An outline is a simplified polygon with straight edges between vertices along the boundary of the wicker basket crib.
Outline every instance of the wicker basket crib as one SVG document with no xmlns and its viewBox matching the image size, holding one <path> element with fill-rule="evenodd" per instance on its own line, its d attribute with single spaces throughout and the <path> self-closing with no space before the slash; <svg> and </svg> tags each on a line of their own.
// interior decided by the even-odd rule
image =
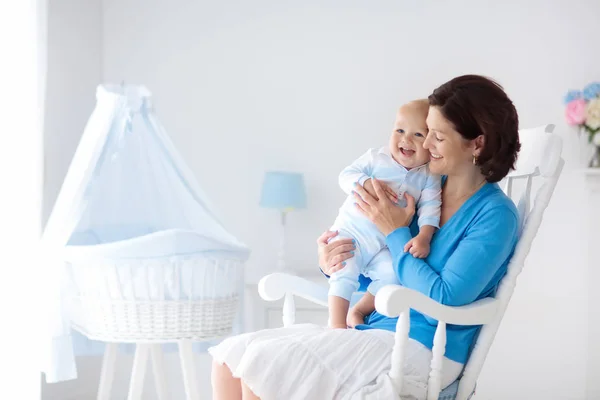
<svg viewBox="0 0 600 400">
<path fill-rule="evenodd" d="M 177 342 L 188 399 L 197 399 L 199 395 L 194 369 L 192 341 L 214 342 L 231 334 L 236 326 L 243 284 L 243 266 L 251 251 L 225 228 L 209 200 L 157 117 L 150 91 L 142 85 L 106 84 L 97 87 L 97 104 L 88 121 L 44 231 L 43 242 L 53 269 L 56 265 L 61 286 L 50 289 L 57 294 L 56 315 L 52 316 L 52 340 L 56 342 L 46 371 L 57 377 L 74 377 L 77 369 L 70 332 L 71 326 L 85 336 L 106 343 L 98 395 L 99 400 L 114 399 L 111 389 L 119 343 L 136 343 L 136 349 L 130 384 L 129 399 L 141 400 L 147 361 L 152 360 L 158 399 L 170 399 L 164 376 L 161 343 Z"/>
<path fill-rule="evenodd" d="M 128 239 L 94 245 L 83 245 L 71 244 L 66 249 L 67 270 L 69 278 L 68 310 L 72 326 L 91 339 L 109 342 L 165 342 L 185 339 L 194 340 L 207 340 L 225 337 L 230 334 L 240 301 L 243 260 L 238 254 L 219 250 L 211 240 L 200 236 L 196 233 L 178 230 L 165 230 Z"/>
</svg>

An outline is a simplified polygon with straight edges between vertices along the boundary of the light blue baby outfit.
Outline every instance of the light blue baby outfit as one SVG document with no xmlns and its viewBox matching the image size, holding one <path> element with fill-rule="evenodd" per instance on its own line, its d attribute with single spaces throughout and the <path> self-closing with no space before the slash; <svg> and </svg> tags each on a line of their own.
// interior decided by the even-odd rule
<svg viewBox="0 0 600 400">
<path fill-rule="evenodd" d="M 431 174 L 428 164 L 408 170 L 394 160 L 387 147 L 377 149 L 370 149 L 342 171 L 339 177 L 339 184 L 348 196 L 341 207 L 331 230 L 338 230 L 340 234 L 333 239 L 352 238 L 356 243 L 355 255 L 346 261 L 346 267 L 331 275 L 329 295 L 340 297 L 349 301 L 352 295 L 359 287 L 358 279 L 361 274 L 373 280 L 367 289 L 374 296 L 380 288 L 388 284 L 399 284 L 392 266 L 392 259 L 386 244 L 385 237 L 376 226 L 357 210 L 352 193 L 356 182 L 363 185 L 366 180 L 373 177 L 386 183 L 399 196 L 401 206 L 405 205 L 403 194 L 407 192 L 414 197 L 417 205 L 418 226 L 430 225 L 439 228 L 441 197 L 441 176 Z"/>
</svg>

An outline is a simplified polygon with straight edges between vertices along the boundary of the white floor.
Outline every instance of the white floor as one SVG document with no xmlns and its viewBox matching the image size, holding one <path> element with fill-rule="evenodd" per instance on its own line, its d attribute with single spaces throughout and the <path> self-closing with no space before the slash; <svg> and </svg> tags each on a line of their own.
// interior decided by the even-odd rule
<svg viewBox="0 0 600 400">
<path fill-rule="evenodd" d="M 79 379 L 50 385 L 44 383 L 42 389 L 42 400 L 95 400 L 99 379 L 101 364 L 101 357 L 82 357 L 77 360 Z M 185 394 L 182 382 L 181 370 L 177 353 L 167 353 L 165 357 L 167 379 L 170 391 L 170 400 L 185 400 Z M 117 367 L 111 399 L 119 400 L 127 398 L 129 380 L 133 359 L 133 355 L 119 354 Z M 201 390 L 201 396 L 202 400 L 211 398 L 210 381 L 210 370 L 211 358 L 206 354 L 195 354 L 197 373 Z M 151 368 L 148 368 L 143 396 L 143 400 L 157 400 L 154 392 L 153 379 Z"/>
</svg>

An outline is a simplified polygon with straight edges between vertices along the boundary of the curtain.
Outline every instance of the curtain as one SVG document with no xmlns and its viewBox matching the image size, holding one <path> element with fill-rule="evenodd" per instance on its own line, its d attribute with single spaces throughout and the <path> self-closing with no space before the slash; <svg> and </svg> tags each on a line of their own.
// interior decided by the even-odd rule
<svg viewBox="0 0 600 400">
<path fill-rule="evenodd" d="M 41 224 L 43 176 L 43 137 L 46 60 L 46 46 L 47 8 L 46 0 L 21 0 L 0 2 L 0 103 L 0 269 L 0 372 L 0 399 L 40 399 L 40 366 L 43 344 L 40 340 L 39 333 L 43 320 L 41 310 L 44 299 L 42 294 L 44 286 L 42 268 L 37 258 Z"/>
</svg>

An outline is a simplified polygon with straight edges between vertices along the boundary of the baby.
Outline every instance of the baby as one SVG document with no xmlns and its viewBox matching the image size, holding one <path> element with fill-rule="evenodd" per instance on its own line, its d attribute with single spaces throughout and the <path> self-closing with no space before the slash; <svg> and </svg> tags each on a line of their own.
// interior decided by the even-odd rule
<svg viewBox="0 0 600 400">
<path fill-rule="evenodd" d="M 406 247 L 412 247 L 414 256 L 424 258 L 429 254 L 429 245 L 435 230 L 439 227 L 441 196 L 441 184 L 440 177 L 430 173 L 428 166 L 431 153 L 422 147 L 428 130 L 426 123 L 428 104 L 426 100 L 416 100 L 401 106 L 397 113 L 393 131 L 387 148 L 371 149 L 343 170 L 339 177 L 340 186 L 348 196 L 342 206 L 331 230 L 340 232 L 333 240 L 344 238 L 354 239 L 356 247 L 353 257 L 347 260 L 344 268 L 332 274 L 329 281 L 330 285 L 329 296 L 330 326 L 334 328 L 345 328 L 364 323 L 364 317 L 374 310 L 374 296 L 380 288 L 388 284 L 399 284 L 392 266 L 392 259 L 385 243 L 385 238 L 378 228 L 357 210 L 352 193 L 354 183 L 362 184 L 366 191 L 376 197 L 371 178 L 375 178 L 382 181 L 386 194 L 393 202 L 405 206 L 404 192 L 412 195 L 417 205 L 419 233 Z M 372 281 L 368 287 L 367 292 L 349 313 L 349 302 L 352 295 L 359 287 L 358 279 L 360 274 L 369 277 Z"/>
</svg>

